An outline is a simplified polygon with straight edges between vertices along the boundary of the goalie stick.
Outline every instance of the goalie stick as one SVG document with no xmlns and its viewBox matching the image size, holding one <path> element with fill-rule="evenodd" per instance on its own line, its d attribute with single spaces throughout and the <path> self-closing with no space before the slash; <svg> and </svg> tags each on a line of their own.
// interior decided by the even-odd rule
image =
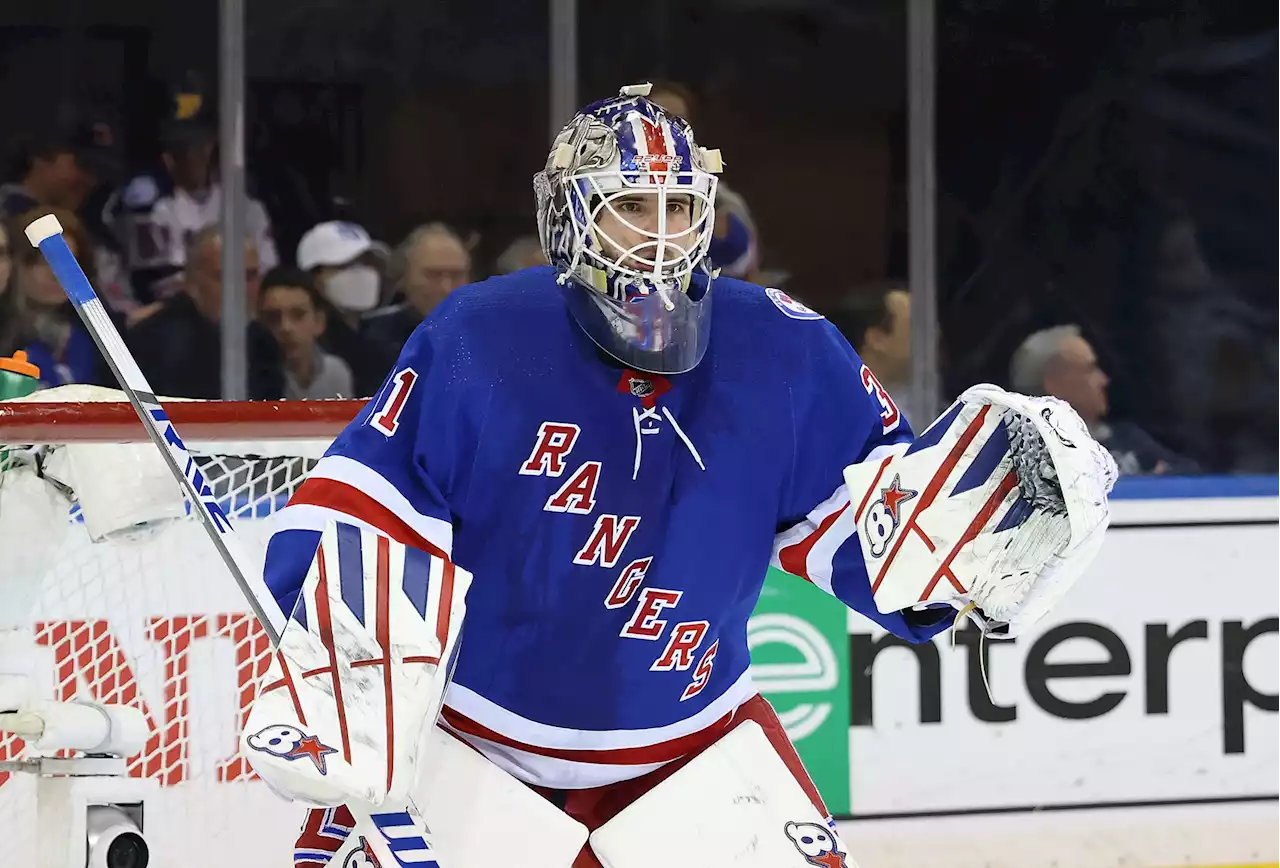
<svg viewBox="0 0 1280 868">
<path fill-rule="evenodd" d="M 180 486 L 214 546 L 274 646 L 278 647 L 287 619 L 267 587 L 260 572 L 245 553 L 226 516 L 104 308 L 95 291 L 63 237 L 61 224 L 53 214 L 35 220 L 24 229 L 30 243 L 41 252 L 93 339 L 148 434 Z M 356 802 L 347 806 L 358 822 L 364 819 L 381 833 L 381 839 L 366 839 L 382 865 L 406 868 L 443 868 L 436 859 L 427 826 L 410 798 L 399 804 L 385 804 L 376 811 Z"/>
</svg>

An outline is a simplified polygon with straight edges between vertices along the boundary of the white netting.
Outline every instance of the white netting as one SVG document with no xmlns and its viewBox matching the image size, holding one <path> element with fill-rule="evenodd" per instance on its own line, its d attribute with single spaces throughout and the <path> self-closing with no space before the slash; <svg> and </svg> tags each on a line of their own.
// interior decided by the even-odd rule
<svg viewBox="0 0 1280 868">
<path fill-rule="evenodd" d="M 97 470 L 124 468 L 126 480 L 147 475 L 134 469 L 139 454 L 159 456 L 148 441 L 135 446 L 47 444 L 33 448 L 8 441 L 0 424 L 0 702 L 18 693 L 62 701 L 78 696 L 142 708 L 152 729 L 145 750 L 129 760 L 130 775 L 155 781 L 160 790 L 147 804 L 146 831 L 154 866 L 276 866 L 288 863 L 300 812 L 272 796 L 237 753 L 237 735 L 258 678 L 265 672 L 268 644 L 198 522 L 184 515 L 176 486 L 159 498 L 177 498 L 177 514 L 94 540 L 79 510 L 77 490 L 92 485 Z M 324 440 L 294 441 L 283 437 L 259 442 L 189 442 L 189 448 L 250 549 L 260 557 L 270 530 L 265 519 L 281 507 L 326 446 Z M 0 775 L 0 817 L 4 818 L 7 860 L 45 868 L 35 857 L 35 781 L 30 775 Z M 0 733 L 0 761 L 23 758 L 25 747 L 20 739 Z M 228 420 L 227 435 L 235 436 L 235 421 Z M 118 392 L 97 396 L 119 400 Z M 31 399 L 49 401 L 49 392 Z"/>
</svg>

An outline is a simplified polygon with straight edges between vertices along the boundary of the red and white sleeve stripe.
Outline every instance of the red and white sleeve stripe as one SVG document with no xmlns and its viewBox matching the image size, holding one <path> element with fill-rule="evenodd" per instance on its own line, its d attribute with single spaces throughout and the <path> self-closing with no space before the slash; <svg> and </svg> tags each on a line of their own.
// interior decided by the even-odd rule
<svg viewBox="0 0 1280 868">
<path fill-rule="evenodd" d="M 376 530 L 398 541 L 424 550 L 439 557 L 449 557 L 452 547 L 452 526 L 448 520 L 422 512 L 391 482 L 371 468 L 345 456 L 327 456 L 318 463 L 284 509 L 276 515 L 274 530 L 321 530 L 326 520 L 333 519 Z"/>
<path fill-rule="evenodd" d="M 775 536 L 770 565 L 808 581 L 835 597 L 833 587 L 833 564 L 836 553 L 857 531 L 856 514 L 859 504 L 853 504 L 846 486 L 841 482 L 829 496 L 815 507 L 799 522 Z M 891 455 L 902 453 L 908 447 L 907 443 L 894 443 L 875 447 L 863 462 L 883 461 Z"/>
</svg>

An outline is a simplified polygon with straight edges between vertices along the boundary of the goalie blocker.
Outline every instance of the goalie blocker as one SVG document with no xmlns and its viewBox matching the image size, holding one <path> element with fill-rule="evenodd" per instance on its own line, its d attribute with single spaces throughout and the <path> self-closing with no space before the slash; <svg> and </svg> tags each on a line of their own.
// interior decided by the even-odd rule
<svg viewBox="0 0 1280 868">
<path fill-rule="evenodd" d="M 465 612 L 465 597 L 472 577 L 450 561 L 404 545 L 374 531 L 329 520 L 324 529 L 302 589 L 242 733 L 242 746 L 254 769 L 282 795 L 311 804 L 333 806 L 354 799 L 374 807 L 403 798 L 414 781 L 420 743 L 439 714 Z"/>
</svg>

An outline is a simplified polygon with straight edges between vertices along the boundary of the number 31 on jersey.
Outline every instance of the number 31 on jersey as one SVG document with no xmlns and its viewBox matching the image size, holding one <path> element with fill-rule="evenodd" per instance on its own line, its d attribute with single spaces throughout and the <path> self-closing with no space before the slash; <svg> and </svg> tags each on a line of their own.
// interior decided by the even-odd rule
<svg viewBox="0 0 1280 868">
<path fill-rule="evenodd" d="M 374 412 L 369 419 L 369 425 L 387 436 L 393 436 L 399 427 L 400 417 L 418 377 L 417 373 L 411 368 L 403 368 L 393 376 L 391 390 L 384 402 Z"/>
<path fill-rule="evenodd" d="M 866 364 L 864 363 L 861 368 L 860 374 L 863 385 L 867 392 L 878 402 L 879 406 L 883 433 L 888 434 L 899 426 L 902 417 L 900 412 L 893 400 Z"/>
</svg>

